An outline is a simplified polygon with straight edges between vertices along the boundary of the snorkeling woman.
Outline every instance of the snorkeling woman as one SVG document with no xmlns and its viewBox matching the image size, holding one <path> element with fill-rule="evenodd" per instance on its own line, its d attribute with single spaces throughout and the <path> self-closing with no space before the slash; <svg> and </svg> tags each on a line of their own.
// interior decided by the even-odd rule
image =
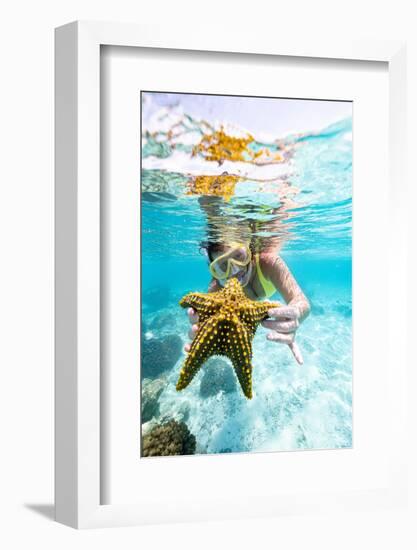
<svg viewBox="0 0 417 550">
<path fill-rule="evenodd" d="M 220 290 L 228 279 L 235 277 L 239 280 L 247 296 L 254 300 L 270 298 L 277 290 L 288 305 L 269 310 L 268 314 L 270 318 L 262 322 L 262 326 L 268 329 L 267 339 L 273 342 L 287 344 L 299 364 L 303 363 L 302 355 L 295 341 L 296 332 L 300 324 L 308 315 L 310 311 L 310 304 L 291 272 L 276 250 L 254 252 L 250 244 L 239 242 L 219 243 L 206 243 L 203 248 L 209 262 L 209 269 L 213 278 L 209 285 L 209 292 L 214 292 Z M 198 314 L 190 307 L 187 312 L 192 326 L 189 333 L 190 338 L 193 339 L 198 329 Z M 185 350 L 189 351 L 191 345 L 186 343 Z"/>
</svg>

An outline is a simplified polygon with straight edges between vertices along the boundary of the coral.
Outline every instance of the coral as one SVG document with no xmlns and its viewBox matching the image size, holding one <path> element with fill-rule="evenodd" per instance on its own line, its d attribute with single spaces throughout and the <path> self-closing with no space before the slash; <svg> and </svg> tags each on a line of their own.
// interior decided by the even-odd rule
<svg viewBox="0 0 417 550">
<path fill-rule="evenodd" d="M 153 428 L 143 437 L 142 444 L 142 456 L 146 457 L 155 456 L 188 455 L 195 454 L 196 444 L 196 440 L 195 436 L 191 434 L 187 426 L 184 422 L 178 422 L 175 420 L 170 420 Z"/>
<path fill-rule="evenodd" d="M 226 361 L 218 358 L 211 358 L 204 367 L 204 373 L 200 385 L 200 396 L 204 398 L 216 395 L 221 392 L 228 393 L 236 392 L 236 379 L 230 366 Z"/>
<path fill-rule="evenodd" d="M 142 291 L 142 299 L 143 303 L 149 311 L 156 311 L 159 309 L 166 307 L 167 303 L 171 301 L 172 297 L 170 287 L 166 285 L 162 285 L 149 288 Z"/>
<path fill-rule="evenodd" d="M 187 422 L 190 416 L 191 409 L 190 408 L 190 404 L 186 402 L 182 402 L 179 406 L 180 407 L 176 407 L 175 413 L 173 413 L 173 417 L 178 421 Z"/>
<path fill-rule="evenodd" d="M 142 339 L 142 347 L 141 351 L 142 361 L 141 368 L 142 378 L 148 378 L 155 379 L 162 373 L 172 368 L 181 356 L 183 344 L 181 338 L 175 334 L 171 334 L 160 338 Z"/>
<path fill-rule="evenodd" d="M 158 425 L 158 422 L 156 418 L 155 417 L 150 420 L 146 422 L 141 424 L 141 427 L 142 437 L 145 437 L 154 427 Z"/>
<path fill-rule="evenodd" d="M 150 324 L 150 328 L 153 330 L 159 330 L 172 327 L 172 325 L 175 325 L 176 319 L 175 315 L 171 312 L 166 312 L 168 313 L 159 314 L 155 316 Z"/>
<path fill-rule="evenodd" d="M 280 306 L 279 302 L 256 302 L 247 298 L 244 293 L 241 285 L 236 278 L 229 279 L 223 289 L 214 293 L 189 293 L 180 300 L 181 307 L 192 307 L 199 314 L 199 327 L 180 373 L 176 388 L 178 392 L 187 387 L 195 375 L 208 358 L 215 355 L 226 356 L 231 360 L 243 392 L 247 398 L 252 399 L 252 341 L 259 323 L 268 317 L 268 310 Z"/>
<path fill-rule="evenodd" d="M 165 376 L 154 380 L 151 380 L 146 378 L 142 381 L 141 398 L 141 407 L 142 411 L 141 420 L 142 424 L 147 422 L 159 414 L 159 398 L 167 383 Z"/>
</svg>

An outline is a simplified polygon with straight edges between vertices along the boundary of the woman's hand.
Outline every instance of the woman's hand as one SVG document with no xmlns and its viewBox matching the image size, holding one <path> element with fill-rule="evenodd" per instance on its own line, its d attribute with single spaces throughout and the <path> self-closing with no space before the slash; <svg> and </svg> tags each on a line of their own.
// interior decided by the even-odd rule
<svg viewBox="0 0 417 550">
<path fill-rule="evenodd" d="M 198 328 L 198 315 L 196 311 L 192 308 L 188 308 L 187 312 L 190 324 L 192 325 L 189 331 L 188 335 L 191 341 L 193 340 L 197 332 Z M 189 343 L 185 344 L 184 349 L 188 353 L 192 344 Z"/>
<path fill-rule="evenodd" d="M 303 364 L 303 360 L 301 352 L 295 341 L 295 335 L 300 323 L 300 312 L 296 306 L 284 306 L 267 311 L 270 318 L 262 322 L 262 326 L 272 331 L 267 334 L 267 339 L 273 341 L 285 344 L 289 346 L 296 360 L 300 365 Z"/>
</svg>

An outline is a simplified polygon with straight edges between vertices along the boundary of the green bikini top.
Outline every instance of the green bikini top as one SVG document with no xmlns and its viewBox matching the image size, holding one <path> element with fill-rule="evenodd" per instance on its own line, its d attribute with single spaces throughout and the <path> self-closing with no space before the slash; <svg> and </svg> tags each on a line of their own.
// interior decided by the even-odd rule
<svg viewBox="0 0 417 550">
<path fill-rule="evenodd" d="M 275 285 L 263 275 L 262 270 L 260 266 L 259 256 L 259 252 L 255 254 L 256 269 L 259 280 L 267 298 L 271 297 L 276 291 Z"/>
</svg>

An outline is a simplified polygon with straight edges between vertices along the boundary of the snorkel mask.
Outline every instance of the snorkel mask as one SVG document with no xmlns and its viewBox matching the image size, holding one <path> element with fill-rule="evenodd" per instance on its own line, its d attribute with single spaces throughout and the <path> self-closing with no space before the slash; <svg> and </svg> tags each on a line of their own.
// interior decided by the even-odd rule
<svg viewBox="0 0 417 550">
<path fill-rule="evenodd" d="M 252 258 L 252 254 L 249 246 L 241 243 L 232 243 L 231 248 L 226 252 L 218 257 L 210 263 L 209 268 L 211 275 L 223 285 L 228 278 L 232 277 L 241 271 L 242 269 L 250 264 Z"/>
</svg>

